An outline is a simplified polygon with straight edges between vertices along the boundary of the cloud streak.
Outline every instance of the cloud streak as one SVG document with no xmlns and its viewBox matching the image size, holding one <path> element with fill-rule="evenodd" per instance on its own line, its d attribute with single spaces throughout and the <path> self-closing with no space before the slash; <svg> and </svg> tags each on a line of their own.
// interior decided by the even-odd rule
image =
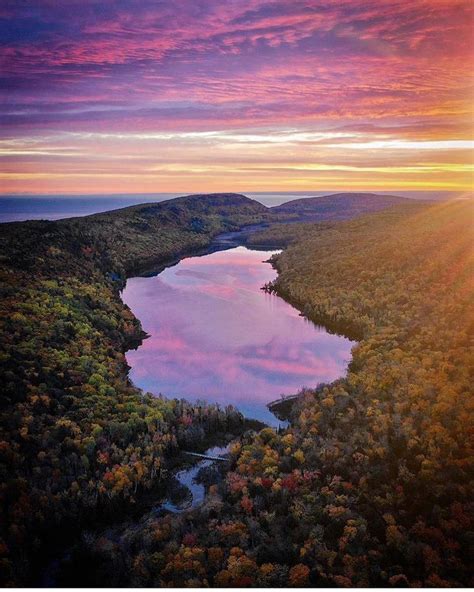
<svg viewBox="0 0 474 592">
<path fill-rule="evenodd" d="M 284 152 L 282 161 L 295 160 L 318 168 L 339 165 L 334 180 L 300 177 L 297 170 L 286 167 L 286 175 L 278 175 L 278 188 L 320 188 L 329 181 L 331 188 L 347 188 L 355 180 L 348 167 L 361 150 L 371 174 L 365 176 L 367 189 L 385 181 L 375 151 L 384 150 L 384 170 L 395 160 L 394 167 L 407 166 L 415 150 L 432 141 L 439 165 L 453 148 L 445 144 L 465 141 L 472 135 L 472 4 L 463 0 L 368 1 L 250 0 L 236 2 L 120 0 L 116 2 L 58 2 L 44 0 L 31 4 L 5 1 L 0 12 L 1 117 L 0 131 L 12 156 L 0 155 L 7 169 L 18 155 L 15 171 L 5 171 L 0 178 L 4 191 L 114 191 L 113 174 L 123 170 L 123 160 L 143 159 L 143 163 L 129 169 L 129 182 L 119 187 L 134 191 L 231 189 L 238 176 L 240 189 L 275 189 L 273 173 L 266 181 L 246 171 L 218 170 L 219 178 L 210 183 L 206 172 L 216 160 L 216 146 L 238 164 L 242 158 L 242 143 L 251 144 L 250 151 L 271 170 L 279 168 L 274 145 Z M 458 144 L 458 170 L 427 176 L 425 167 L 413 186 L 458 188 L 470 185 L 468 149 Z M 180 180 L 169 176 L 169 166 L 189 172 Z M 71 164 L 69 179 L 58 176 L 67 158 Z M 327 142 L 328 135 L 347 134 L 347 141 Z M 14 149 L 29 153 L 34 142 L 43 154 L 15 154 Z M 77 183 L 75 170 L 91 177 Z M 201 164 L 202 174 L 188 168 L 190 163 Z M 194 163 L 196 150 L 200 150 L 200 163 Z M 107 160 L 102 155 L 103 144 L 107 145 Z M 72 141 L 72 150 L 61 149 Z M 171 163 L 167 156 L 176 152 Z"/>
</svg>

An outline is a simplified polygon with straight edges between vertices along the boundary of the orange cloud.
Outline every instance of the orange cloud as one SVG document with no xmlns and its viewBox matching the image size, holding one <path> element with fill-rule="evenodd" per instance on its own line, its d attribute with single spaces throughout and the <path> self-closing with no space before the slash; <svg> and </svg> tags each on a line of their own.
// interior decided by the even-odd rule
<svg viewBox="0 0 474 592">
<path fill-rule="evenodd" d="M 0 57 L 2 72 L 2 102 L 1 191 L 94 192 L 132 191 L 299 188 L 372 188 L 423 187 L 471 187 L 471 151 L 446 148 L 446 141 L 456 142 L 472 137 L 472 4 L 464 0 L 378 0 L 325 0 L 317 3 L 300 0 L 246 0 L 236 3 L 217 3 L 206 0 L 162 2 L 123 0 L 117 3 L 72 0 L 62 7 L 50 0 L 32 6 L 7 2 L 2 9 Z M 348 134 L 345 141 L 331 142 L 323 137 L 330 134 Z M 421 142 L 438 142 L 427 157 Z M 414 150 L 403 141 L 419 142 L 414 162 Z"/>
</svg>

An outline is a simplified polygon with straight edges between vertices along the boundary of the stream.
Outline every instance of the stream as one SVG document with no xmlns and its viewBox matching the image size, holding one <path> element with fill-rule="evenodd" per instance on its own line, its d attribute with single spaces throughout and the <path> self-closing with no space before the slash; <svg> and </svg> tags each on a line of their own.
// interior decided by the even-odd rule
<svg viewBox="0 0 474 592">
<path fill-rule="evenodd" d="M 206 488 L 198 479 L 199 472 L 203 469 L 207 468 L 217 461 L 205 459 L 198 461 L 190 467 L 180 470 L 173 476 L 178 482 L 182 486 L 187 489 L 187 494 L 184 499 L 176 502 L 169 499 L 153 508 L 153 512 L 167 511 L 177 513 L 197 507 L 203 502 L 206 494 Z M 221 457 L 229 452 L 230 446 L 226 446 L 215 446 L 210 448 L 205 451 L 204 455 Z"/>
</svg>

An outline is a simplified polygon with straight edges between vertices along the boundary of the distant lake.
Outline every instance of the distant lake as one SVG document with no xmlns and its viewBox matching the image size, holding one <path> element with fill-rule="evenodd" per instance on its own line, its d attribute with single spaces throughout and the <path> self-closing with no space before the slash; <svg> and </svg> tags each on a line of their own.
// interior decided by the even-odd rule
<svg viewBox="0 0 474 592">
<path fill-rule="evenodd" d="M 158 202 L 187 194 L 183 193 L 156 193 L 152 194 L 94 195 L 38 195 L 32 196 L 0 195 L 0 222 L 17 221 L 36 219 L 44 219 L 53 220 L 71 217 L 83 216 L 143 203 Z M 268 207 L 276 206 L 293 199 L 312 196 L 326 195 L 335 191 L 302 192 L 242 192 L 248 197 L 259 201 Z M 451 196 L 451 192 L 415 192 L 391 192 L 403 196 L 421 199 L 445 199 Z M 377 192 L 383 194 L 388 192 Z"/>
<path fill-rule="evenodd" d="M 260 288 L 277 275 L 267 260 L 275 251 L 253 251 L 241 246 L 203 256 L 187 258 L 156 276 L 130 278 L 121 297 L 141 321 L 144 329 L 150 335 L 137 350 L 127 351 L 127 361 L 131 367 L 130 376 L 135 385 L 152 393 L 175 397 L 234 405 L 248 417 L 278 426 L 278 420 L 266 409 L 266 403 L 285 395 L 297 393 L 303 386 L 314 387 L 319 383 L 331 381 L 345 374 L 353 341 L 327 332 L 300 316 L 298 311 L 277 296 L 264 293 Z"/>
</svg>

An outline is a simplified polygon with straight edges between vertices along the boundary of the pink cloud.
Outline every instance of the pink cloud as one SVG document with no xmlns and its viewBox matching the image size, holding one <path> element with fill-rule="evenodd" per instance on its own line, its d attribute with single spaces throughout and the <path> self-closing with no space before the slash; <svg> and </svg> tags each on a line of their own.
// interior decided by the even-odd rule
<svg viewBox="0 0 474 592">
<path fill-rule="evenodd" d="M 66 132 L 134 133 L 156 131 L 182 132 L 245 129 L 266 126 L 269 135 L 276 134 L 281 126 L 315 129 L 340 125 L 353 130 L 381 126 L 397 135 L 410 127 L 412 136 L 455 137 L 472 129 L 472 3 L 465 0 L 415 0 L 409 3 L 396 0 L 325 0 L 319 3 L 300 0 L 243 0 L 239 2 L 124 0 L 120 2 L 71 1 L 63 4 L 50 0 L 33 3 L 4 2 L 1 9 L 0 43 L 2 129 L 5 136 L 19 138 Z M 117 139 L 115 164 L 94 166 L 79 158 L 77 167 L 93 175 L 115 173 L 124 150 Z M 18 159 L 15 174 L 43 171 L 36 160 Z M 101 158 L 95 142 L 91 141 L 87 152 Z M 204 150 L 201 162 L 208 163 L 213 157 Z M 68 183 L 71 188 L 79 187 L 77 179 Z M 54 162 L 59 170 L 62 166 L 58 157 Z M 204 186 L 211 182 L 203 176 Z"/>
</svg>

